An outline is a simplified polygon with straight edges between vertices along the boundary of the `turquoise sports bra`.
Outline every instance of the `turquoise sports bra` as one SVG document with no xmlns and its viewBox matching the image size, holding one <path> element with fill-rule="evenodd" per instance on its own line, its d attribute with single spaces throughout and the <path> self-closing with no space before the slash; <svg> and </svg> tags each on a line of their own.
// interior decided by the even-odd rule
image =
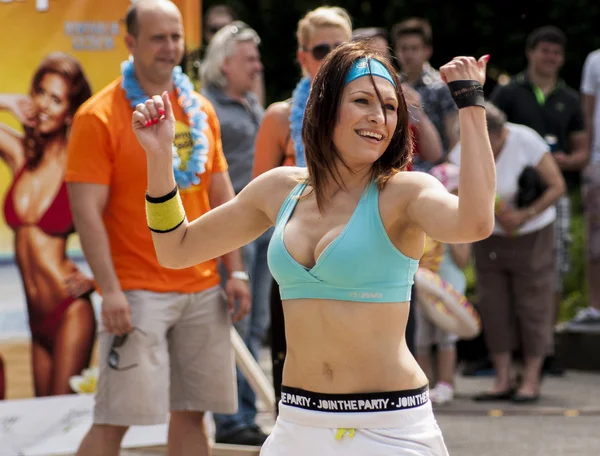
<svg viewBox="0 0 600 456">
<path fill-rule="evenodd" d="M 289 253 L 283 241 L 284 230 L 307 183 L 300 183 L 291 192 L 282 204 L 275 225 L 275 229 L 268 248 L 268 262 L 272 275 L 279 285 L 282 300 L 299 299 L 325 299 L 364 302 L 405 302 L 410 300 L 412 286 L 419 261 L 408 257 L 400 252 L 390 241 L 380 216 L 378 203 L 379 197 L 379 190 L 374 182 L 366 187 L 352 216 L 344 229 L 325 249 L 319 257 L 314 267 L 307 268 L 298 263 Z"/>
</svg>

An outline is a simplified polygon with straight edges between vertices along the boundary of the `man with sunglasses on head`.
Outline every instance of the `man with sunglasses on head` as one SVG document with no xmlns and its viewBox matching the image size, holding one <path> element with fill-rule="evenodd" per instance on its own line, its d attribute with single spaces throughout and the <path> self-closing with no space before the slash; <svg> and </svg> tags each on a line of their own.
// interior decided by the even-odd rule
<svg viewBox="0 0 600 456">
<path fill-rule="evenodd" d="M 102 330 L 98 333 L 99 355 L 99 373 L 93 424 L 78 450 L 80 456 L 116 456 L 128 426 L 163 424 L 169 420 L 168 455 L 209 455 L 210 449 L 204 426 L 204 412 L 233 413 L 237 408 L 234 356 L 230 338 L 231 322 L 239 320 L 248 313 L 252 302 L 240 250 L 221 257 L 229 274 L 224 294 L 216 259 L 186 269 L 168 270 L 158 263 L 148 229 L 144 204 L 139 203 L 153 177 L 145 172 L 146 158 L 132 130 L 130 119 L 134 109 L 152 95 L 169 93 L 175 109 L 175 138 L 172 146 L 177 186 L 173 189 L 182 195 L 186 218 L 191 220 L 232 199 L 234 194 L 222 148 L 219 124 L 212 103 L 195 91 L 191 82 L 177 65 L 184 52 L 182 16 L 171 0 L 139 0 L 127 9 L 125 42 L 132 57 L 121 65 L 121 76 L 90 99 L 77 113 L 72 125 L 66 177 L 73 214 L 85 256 L 94 274 L 102 299 Z"/>
<path fill-rule="evenodd" d="M 259 49 L 260 38 L 254 30 L 241 21 L 234 21 L 217 32 L 209 43 L 201 69 L 202 92 L 212 103 L 219 119 L 223 141 L 223 150 L 229 166 L 229 173 L 236 195 L 251 181 L 256 136 L 264 111 L 253 92 L 253 86 L 262 71 Z M 250 275 L 253 305 L 249 316 L 237 323 L 236 328 L 254 357 L 258 358 L 269 324 L 269 296 L 272 278 L 268 269 L 266 254 L 271 231 L 267 231 L 255 241 L 243 247 L 244 262 Z M 246 445 L 262 445 L 267 437 L 255 422 L 257 412 L 255 395 L 242 373 L 238 369 L 238 412 L 234 414 L 215 414 L 216 433 L 215 440 L 220 443 Z"/>
</svg>

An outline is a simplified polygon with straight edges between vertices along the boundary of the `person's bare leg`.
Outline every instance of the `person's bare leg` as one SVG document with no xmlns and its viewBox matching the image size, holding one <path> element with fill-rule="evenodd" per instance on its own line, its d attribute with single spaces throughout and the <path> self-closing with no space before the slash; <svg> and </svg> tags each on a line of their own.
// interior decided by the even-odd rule
<svg viewBox="0 0 600 456">
<path fill-rule="evenodd" d="M 522 382 L 517 393 L 524 396 L 535 396 L 539 394 L 540 376 L 543 361 L 543 357 L 536 357 L 526 356 L 524 363 L 524 369 Z"/>
<path fill-rule="evenodd" d="M 34 384 L 34 393 L 36 397 L 50 396 L 51 390 L 52 359 L 45 347 L 38 343 L 33 339 L 31 343 L 32 365 L 32 369 Z"/>
<path fill-rule="evenodd" d="M 180 411 L 171 411 L 168 433 L 167 455 L 172 456 L 210 456 L 211 452 L 207 435 L 204 423 L 204 412 Z"/>
<path fill-rule="evenodd" d="M 80 299 L 70 305 L 58 330 L 54 344 L 53 367 L 51 387 L 51 395 L 69 394 L 73 393 L 69 385 L 69 378 L 74 375 L 80 375 L 83 369 L 89 367 L 95 337 L 96 325 L 92 305 L 88 300 Z"/>
<path fill-rule="evenodd" d="M 449 347 L 440 347 L 437 354 L 438 360 L 438 381 L 444 382 L 452 386 L 454 385 L 454 380 L 456 365 L 456 350 L 454 346 Z"/>
<path fill-rule="evenodd" d="M 511 356 L 510 352 L 503 353 L 497 353 L 492 355 L 492 358 L 496 373 L 494 386 L 490 392 L 495 393 L 499 393 L 506 392 L 511 386 L 510 374 Z"/>
<path fill-rule="evenodd" d="M 126 427 L 106 425 L 98 425 L 94 424 L 90 429 L 82 441 L 78 450 L 75 456 L 119 456 L 121 443 L 124 436 L 128 428 Z"/>
</svg>

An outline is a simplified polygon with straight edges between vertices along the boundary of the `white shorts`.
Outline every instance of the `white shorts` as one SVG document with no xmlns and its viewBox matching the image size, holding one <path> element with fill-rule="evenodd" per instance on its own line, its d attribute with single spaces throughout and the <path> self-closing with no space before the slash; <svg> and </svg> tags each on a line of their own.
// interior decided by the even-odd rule
<svg viewBox="0 0 600 456">
<path fill-rule="evenodd" d="M 290 388 L 282 387 L 282 399 L 279 406 L 279 414 L 274 429 L 262 447 L 260 456 L 394 456 L 402 455 L 421 456 L 449 456 L 441 432 L 434 417 L 426 388 L 407 392 L 334 395 L 307 392 L 303 390 L 293 389 L 293 394 L 289 394 Z M 387 398 L 387 408 L 382 405 Z M 390 406 L 395 401 L 398 405 Z"/>
</svg>

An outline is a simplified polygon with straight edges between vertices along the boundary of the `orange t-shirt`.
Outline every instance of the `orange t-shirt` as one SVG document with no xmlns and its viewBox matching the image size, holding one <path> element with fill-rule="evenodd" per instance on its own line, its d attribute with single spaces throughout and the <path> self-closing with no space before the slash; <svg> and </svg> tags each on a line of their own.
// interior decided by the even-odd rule
<svg viewBox="0 0 600 456">
<path fill-rule="evenodd" d="M 133 131 L 131 118 L 133 110 L 121 87 L 120 77 L 86 102 L 78 111 L 74 119 L 70 134 L 66 181 L 73 183 L 92 183 L 110 186 L 110 193 L 103 217 L 110 244 L 111 255 L 122 290 L 142 289 L 158 292 L 172 292 L 191 293 L 204 290 L 220 283 L 216 259 L 182 270 L 164 269 L 157 261 L 150 231 L 147 226 L 145 210 L 145 195 L 147 188 L 146 156 Z M 209 150 L 205 173 L 200 176 L 200 184 L 180 190 L 183 203 L 188 219 L 193 220 L 210 210 L 209 193 L 211 174 L 227 171 L 227 164 L 222 149 L 219 123 L 213 107 L 207 99 L 196 93 L 201 105 L 207 116 L 207 135 Z M 179 105 L 173 92 L 170 97 L 176 119 L 176 130 L 175 143 L 183 159 L 191 151 L 192 140 L 187 117 Z"/>
</svg>

